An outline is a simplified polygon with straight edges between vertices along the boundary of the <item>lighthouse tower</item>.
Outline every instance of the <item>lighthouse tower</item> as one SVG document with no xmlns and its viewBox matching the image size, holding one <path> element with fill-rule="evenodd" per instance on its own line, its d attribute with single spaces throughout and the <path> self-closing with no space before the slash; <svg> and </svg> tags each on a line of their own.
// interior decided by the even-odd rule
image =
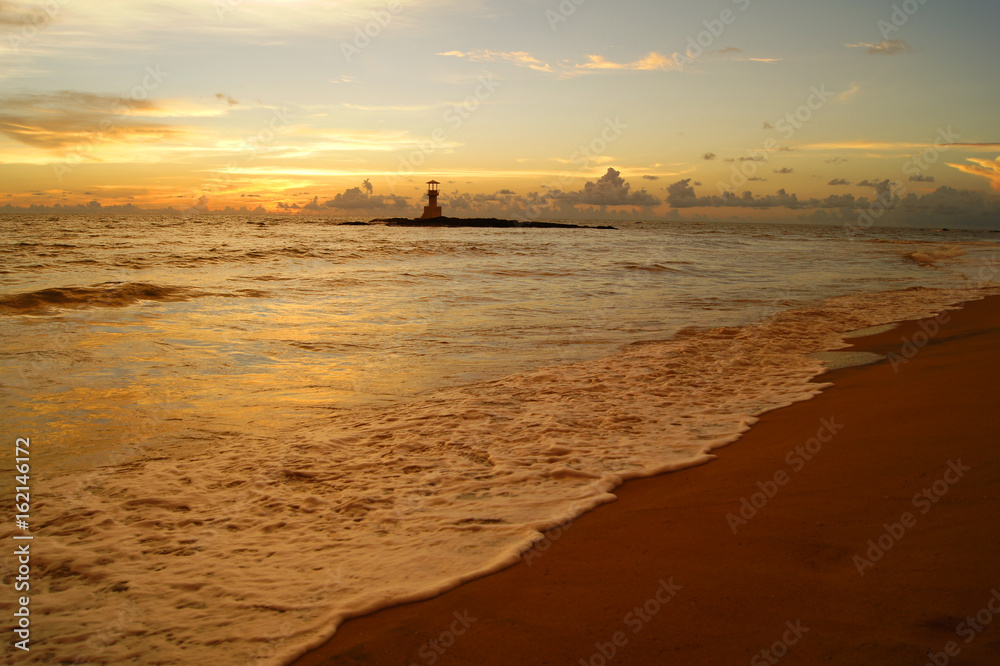
<svg viewBox="0 0 1000 666">
<path fill-rule="evenodd" d="M 439 182 L 432 180 L 427 183 L 428 187 L 428 197 L 429 201 L 428 205 L 424 207 L 424 212 L 421 219 L 430 219 L 442 217 L 442 211 L 441 207 L 437 205 L 437 199 L 439 192 Z"/>
</svg>

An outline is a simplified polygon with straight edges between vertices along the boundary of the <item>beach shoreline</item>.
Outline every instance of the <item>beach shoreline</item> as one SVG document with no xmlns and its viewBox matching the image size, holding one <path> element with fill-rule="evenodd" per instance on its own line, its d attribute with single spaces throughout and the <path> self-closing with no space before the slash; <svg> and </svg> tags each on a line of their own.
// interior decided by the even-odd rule
<svg viewBox="0 0 1000 666">
<path fill-rule="evenodd" d="M 700 664 L 761 663 L 787 655 L 790 662 L 910 664 L 959 655 L 965 663 L 986 663 L 1000 655 L 1000 623 L 977 630 L 963 620 L 988 607 L 1000 583 L 1000 538 L 993 519 L 1000 473 L 995 450 L 999 423 L 991 399 L 1000 370 L 1000 353 L 992 345 L 1000 331 L 1000 297 L 991 297 L 919 322 L 904 322 L 891 330 L 851 340 L 852 350 L 886 355 L 881 363 L 831 371 L 814 380 L 834 385 L 815 398 L 767 413 L 738 442 L 721 450 L 713 463 L 647 479 L 630 481 L 614 491 L 619 500 L 585 514 L 563 529 L 552 530 L 514 566 L 426 601 L 397 606 L 345 622 L 331 640 L 293 664 L 539 664 L 662 663 L 674 660 Z"/>
</svg>

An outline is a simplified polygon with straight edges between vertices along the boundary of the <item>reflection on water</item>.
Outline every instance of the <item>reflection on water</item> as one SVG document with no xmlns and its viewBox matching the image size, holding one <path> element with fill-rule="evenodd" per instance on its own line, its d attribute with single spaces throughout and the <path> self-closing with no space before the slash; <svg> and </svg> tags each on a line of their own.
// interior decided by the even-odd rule
<svg viewBox="0 0 1000 666">
<path fill-rule="evenodd" d="M 786 307 L 838 293 L 958 283 L 958 273 L 904 260 L 905 253 L 925 252 L 938 238 L 925 232 L 892 232 L 903 243 L 848 242 L 840 230 L 804 227 L 667 224 L 626 225 L 622 230 L 518 230 L 351 227 L 281 219 L 251 225 L 233 217 L 204 220 L 66 218 L 56 223 L 11 217 L 2 219 L 4 268 L 0 274 L 0 331 L 4 352 L 2 411 L 6 427 L 50 443 L 45 450 L 52 466 L 71 467 L 150 454 L 165 446 L 202 447 L 219 438 L 265 437 L 359 405 L 397 401 L 437 387 L 495 378 L 532 367 L 593 358 L 633 341 L 667 338 L 682 327 L 749 323 Z M 981 239 L 981 235 L 948 236 L 949 243 Z"/>
</svg>

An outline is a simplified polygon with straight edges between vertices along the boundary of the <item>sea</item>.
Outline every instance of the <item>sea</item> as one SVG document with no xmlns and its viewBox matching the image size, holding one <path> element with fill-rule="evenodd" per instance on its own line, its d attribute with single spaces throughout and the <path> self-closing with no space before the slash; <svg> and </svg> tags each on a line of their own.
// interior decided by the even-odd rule
<svg viewBox="0 0 1000 666">
<path fill-rule="evenodd" d="M 30 653 L 4 647 L 4 663 L 284 664 L 330 637 L 344 618 L 427 597 L 518 562 L 550 530 L 610 501 L 623 481 L 709 463 L 767 411 L 811 398 L 828 386 L 822 353 L 845 349 L 852 332 L 928 315 L 998 292 L 1000 234 L 990 232 L 863 228 L 747 222 L 594 221 L 617 229 L 461 229 L 344 225 L 350 218 L 106 215 L 0 215 L 0 417 L 8 451 L 0 462 L 3 502 L 13 505 L 15 486 L 31 485 L 27 525 L 17 526 L 11 512 L 0 527 L 5 616 L 15 607 L 16 545 L 30 542 L 30 605 Z M 30 479 L 15 480 L 15 439 L 30 439 Z"/>
</svg>

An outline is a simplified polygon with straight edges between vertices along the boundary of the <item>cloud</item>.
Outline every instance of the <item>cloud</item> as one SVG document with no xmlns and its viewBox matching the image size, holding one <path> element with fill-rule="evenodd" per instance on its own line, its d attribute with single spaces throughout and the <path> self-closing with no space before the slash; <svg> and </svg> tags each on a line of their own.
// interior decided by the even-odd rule
<svg viewBox="0 0 1000 666">
<path fill-rule="evenodd" d="M 522 214 L 523 206 L 528 202 L 523 197 L 519 197 L 513 190 L 503 189 L 493 193 L 480 193 L 472 195 L 465 193 L 456 194 L 451 196 L 446 203 L 448 208 L 470 213 L 483 215 L 514 214 Z"/>
<path fill-rule="evenodd" d="M 909 181 L 914 182 L 919 182 L 934 183 L 936 179 L 932 176 L 927 176 L 920 174 L 910 176 Z"/>
<path fill-rule="evenodd" d="M 716 159 L 717 155 L 713 152 L 708 152 L 704 154 L 703 153 L 702 158 L 703 160 L 710 161 Z"/>
<path fill-rule="evenodd" d="M 730 192 L 726 192 L 719 196 L 709 196 L 701 197 L 697 196 L 691 184 L 691 179 L 683 179 L 672 184 L 667 188 L 668 194 L 667 203 L 674 208 L 709 207 L 765 208 L 778 207 L 796 208 L 800 206 L 796 195 L 787 193 L 783 188 L 775 194 L 756 198 L 751 192 L 747 191 L 740 195 Z"/>
<path fill-rule="evenodd" d="M 337 194 L 334 198 L 321 205 L 326 208 L 332 208 L 342 210 L 379 210 L 389 208 L 403 208 L 409 205 L 405 198 L 397 196 L 373 195 L 373 186 L 367 178 L 360 187 L 351 188 L 342 193 Z M 307 205 L 306 209 L 314 210 Z M 315 198 L 313 203 L 318 202 Z"/>
<path fill-rule="evenodd" d="M 439 52 L 438 55 L 465 59 L 474 62 L 504 62 L 546 73 L 559 73 L 563 78 L 602 71 L 680 71 L 680 55 L 668 56 L 654 51 L 639 60 L 624 63 L 611 61 L 599 55 L 587 55 L 587 61 L 582 63 L 567 61 L 554 65 L 541 60 L 526 51 L 496 51 L 485 49 L 468 51 L 455 51 Z"/>
<path fill-rule="evenodd" d="M 786 167 L 784 167 L 779 170 L 773 170 L 774 173 L 779 174 L 790 174 L 794 172 L 794 169 Z"/>
<path fill-rule="evenodd" d="M 598 55 L 587 55 L 588 62 L 576 65 L 576 69 L 591 70 L 624 70 L 647 71 L 659 70 L 670 71 L 680 71 L 677 58 L 672 58 L 654 51 L 650 53 L 642 59 L 627 63 L 620 63 L 609 61 Z"/>
<path fill-rule="evenodd" d="M 867 187 L 875 189 L 877 199 L 884 200 L 887 198 L 895 198 L 896 196 L 894 189 L 894 185 L 893 181 L 886 179 L 879 181 L 873 181 L 866 179 L 857 184 L 858 187 Z"/>
<path fill-rule="evenodd" d="M 689 58 L 679 53 L 668 54 L 652 51 L 643 57 L 634 61 L 620 62 L 609 60 L 600 54 L 586 54 L 586 62 L 575 62 L 565 59 L 557 64 L 548 63 L 525 51 L 495 51 L 487 49 L 478 49 L 470 51 L 454 51 L 439 52 L 437 55 L 462 58 L 475 62 L 507 62 L 520 66 L 547 73 L 557 73 L 563 78 L 609 71 L 683 71 L 683 62 L 690 62 Z M 781 58 L 723 58 L 729 60 L 769 63 L 779 62 Z M 713 52 L 724 55 L 741 51 L 735 47 L 729 47 Z"/>
<path fill-rule="evenodd" d="M 848 103 L 862 88 L 856 83 L 852 83 L 848 89 L 835 95 L 834 100 L 839 103 Z"/>
<path fill-rule="evenodd" d="M 900 151 L 905 150 L 922 149 L 934 146 L 934 142 L 883 142 L 854 140 L 856 141 L 826 142 L 810 144 L 799 147 L 805 150 L 818 150 L 822 151 L 837 150 L 861 150 L 865 151 L 882 150 L 895 150 Z"/>
<path fill-rule="evenodd" d="M 895 55 L 901 53 L 907 53 L 913 51 L 912 47 L 904 41 L 895 39 L 889 40 L 888 39 L 877 43 L 869 43 L 865 42 L 853 44 L 844 45 L 851 48 L 867 48 L 869 54 L 876 55 Z"/>
<path fill-rule="evenodd" d="M 825 163 L 830 164 L 834 164 L 845 163 L 848 161 L 846 158 L 838 157 L 835 157 L 824 160 Z"/>
<path fill-rule="evenodd" d="M 350 103 L 343 103 L 343 106 L 350 109 L 364 111 L 422 111 L 434 109 L 442 105 L 440 102 L 439 103 L 427 104 L 401 105 L 365 105 Z"/>
<path fill-rule="evenodd" d="M 850 182 L 847 180 L 842 178 L 836 178 L 827 183 L 831 186 L 850 186 Z"/>
<path fill-rule="evenodd" d="M 616 206 L 627 205 L 646 207 L 657 206 L 662 202 L 656 197 L 646 192 L 646 190 L 632 191 L 630 184 L 626 183 L 618 171 L 613 168 L 609 168 L 605 175 L 595 182 L 587 182 L 582 190 L 574 192 L 562 192 L 557 190 L 550 193 L 550 198 L 556 201 L 576 205 Z"/>
<path fill-rule="evenodd" d="M 658 181 L 660 178 L 660 176 L 652 175 L 644 175 L 643 174 L 642 179 L 652 181 Z"/>
<path fill-rule="evenodd" d="M 762 129 L 767 130 L 775 129 L 774 128 L 774 126 L 768 121 L 764 121 Z"/>
<path fill-rule="evenodd" d="M 949 163 L 950 166 L 966 173 L 983 177 L 987 179 L 994 190 L 1000 193 L 1000 157 L 991 161 L 986 159 L 976 158 L 967 158 L 967 161 L 973 163 L 972 165 L 966 164 L 953 164 Z"/>
<path fill-rule="evenodd" d="M 239 102 L 230 96 L 222 93 L 216 93 L 215 98 L 221 101 L 224 101 L 231 106 L 240 104 Z"/>
<path fill-rule="evenodd" d="M 942 144 L 947 146 L 966 147 L 987 149 L 990 150 L 1000 148 L 1000 143 L 992 142 L 982 142 L 974 143 L 958 142 L 956 143 Z"/>
<path fill-rule="evenodd" d="M 457 51 L 439 52 L 438 55 L 462 58 L 475 62 L 508 62 L 521 67 L 526 67 L 538 71 L 549 73 L 554 71 L 553 67 L 549 64 L 539 60 L 527 52 L 522 51 L 506 52 L 481 49 L 467 52 Z"/>
<path fill-rule="evenodd" d="M 44 22 L 47 18 L 44 12 L 38 7 L 33 11 L 19 2 L 0 2 L 0 26 L 17 26 L 17 27 Z"/>
<path fill-rule="evenodd" d="M 742 54 L 743 50 L 736 47 L 731 46 L 720 49 L 716 49 L 710 52 L 725 57 L 722 59 L 734 62 L 752 62 L 771 63 L 780 62 L 783 58 L 772 58 L 750 57 L 746 57 L 738 55 L 730 55 L 733 54 Z"/>
<path fill-rule="evenodd" d="M 760 177 L 755 176 L 747 178 L 748 183 L 749 182 L 766 182 L 767 179 Z"/>
<path fill-rule="evenodd" d="M 180 133 L 177 129 L 168 125 L 145 122 L 130 116 L 147 114 L 153 115 L 160 109 L 151 101 L 67 90 L 57 92 L 15 95 L 0 99 L 0 134 L 32 146 L 49 150 L 59 150 L 97 139 L 108 141 L 164 140 Z"/>
<path fill-rule="evenodd" d="M 719 196 L 698 196 L 691 184 L 691 178 L 672 183 L 667 189 L 668 193 L 667 203 L 674 208 L 714 207 L 719 208 L 759 208 L 782 207 L 791 209 L 840 210 L 840 217 L 853 223 L 860 211 L 869 211 L 876 202 L 881 202 L 880 209 L 885 211 L 878 223 L 883 226 L 942 226 L 942 217 L 947 217 L 947 226 L 955 228 L 995 227 L 1000 213 L 1000 197 L 991 197 L 980 192 L 943 187 L 923 195 L 903 190 L 894 190 L 891 181 L 862 181 L 875 189 L 874 198 L 856 197 L 850 194 L 835 194 L 822 199 L 799 200 L 795 194 L 788 193 L 783 189 L 772 195 L 756 196 L 748 190 L 741 195 L 731 192 L 725 192 Z M 994 161 L 982 160 L 985 164 L 974 167 L 978 173 L 992 179 L 995 189 L 1000 192 L 1000 158 Z M 808 218 L 829 221 L 828 216 L 815 215 Z"/>
</svg>

